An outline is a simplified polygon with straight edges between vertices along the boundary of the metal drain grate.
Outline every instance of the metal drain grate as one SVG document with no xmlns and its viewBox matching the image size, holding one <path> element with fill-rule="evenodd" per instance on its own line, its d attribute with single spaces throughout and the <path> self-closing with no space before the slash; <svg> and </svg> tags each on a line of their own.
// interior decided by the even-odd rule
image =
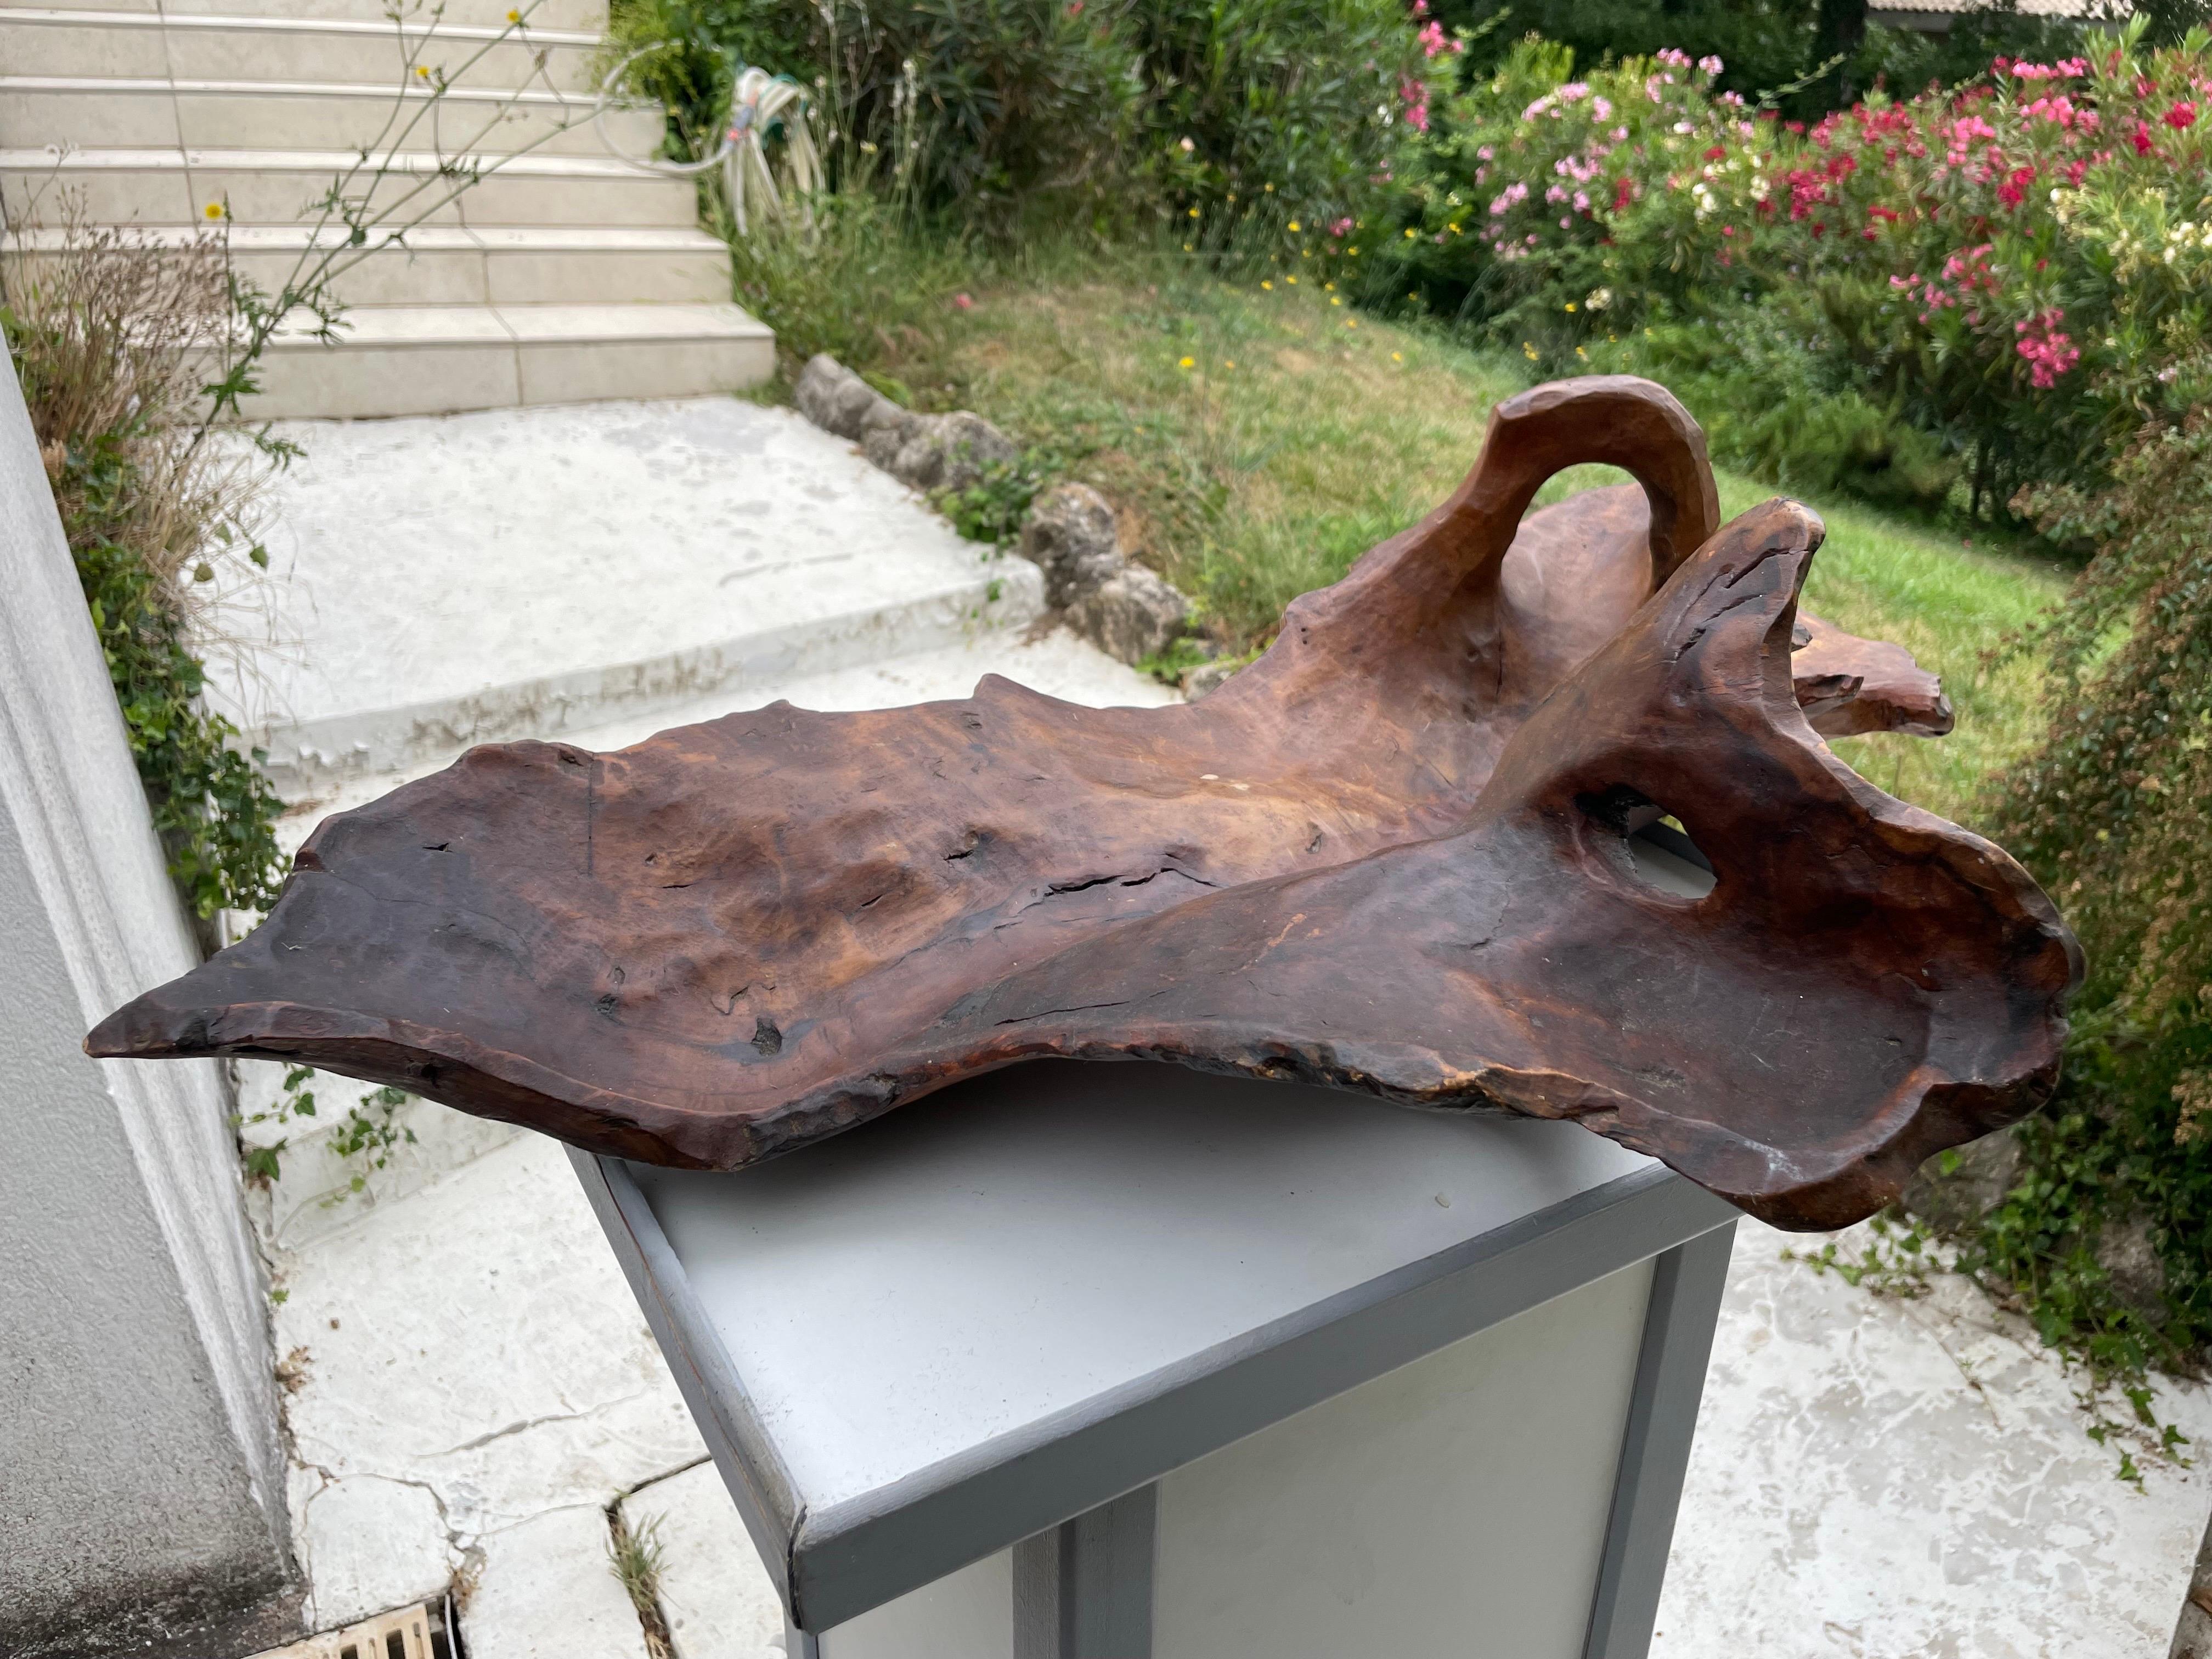
<svg viewBox="0 0 2212 1659">
<path fill-rule="evenodd" d="M 420 1603 L 373 1617 L 337 1631 L 325 1632 L 258 1656 L 254 1659 L 461 1659 L 451 1624 L 451 1599 L 435 1603 Z"/>
</svg>

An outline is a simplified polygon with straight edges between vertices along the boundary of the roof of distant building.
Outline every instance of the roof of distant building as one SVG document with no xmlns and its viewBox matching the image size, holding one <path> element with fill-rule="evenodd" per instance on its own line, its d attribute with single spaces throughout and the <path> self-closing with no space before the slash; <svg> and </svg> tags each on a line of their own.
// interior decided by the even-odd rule
<svg viewBox="0 0 2212 1659">
<path fill-rule="evenodd" d="M 1988 0 L 1869 0 L 1869 19 L 1895 26 L 1946 28 L 1960 15 L 1984 8 Z M 2132 8 L 2120 0 L 2016 0 L 2015 9 L 2024 15 L 2066 19 L 2099 20 L 2124 17 Z"/>
</svg>

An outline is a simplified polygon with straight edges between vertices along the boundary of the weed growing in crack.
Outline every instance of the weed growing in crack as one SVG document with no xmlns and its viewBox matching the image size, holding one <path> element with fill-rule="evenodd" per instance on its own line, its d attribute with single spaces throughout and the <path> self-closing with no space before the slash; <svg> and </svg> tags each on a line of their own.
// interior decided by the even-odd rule
<svg viewBox="0 0 2212 1659">
<path fill-rule="evenodd" d="M 618 1503 L 608 1506 L 610 1565 L 638 1615 L 650 1659 L 672 1659 L 673 1649 L 659 1601 L 659 1582 L 665 1548 L 659 1534 L 662 1517 L 649 1518 L 633 1527 L 625 1520 Z"/>
</svg>

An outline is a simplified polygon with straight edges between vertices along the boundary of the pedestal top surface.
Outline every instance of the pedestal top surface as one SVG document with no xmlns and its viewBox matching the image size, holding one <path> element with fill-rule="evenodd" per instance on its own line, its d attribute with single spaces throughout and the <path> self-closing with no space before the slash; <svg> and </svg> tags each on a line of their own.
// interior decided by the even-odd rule
<svg viewBox="0 0 2212 1659">
<path fill-rule="evenodd" d="M 1318 1087 L 1204 1076 L 1172 1065 L 1044 1062 L 963 1084 L 817 1146 L 732 1175 L 629 1166 L 806 1513 L 864 1500 L 927 1469 L 1172 1370 L 1337 1297 L 1656 1165 L 1570 1123 L 1417 1112 Z"/>
</svg>

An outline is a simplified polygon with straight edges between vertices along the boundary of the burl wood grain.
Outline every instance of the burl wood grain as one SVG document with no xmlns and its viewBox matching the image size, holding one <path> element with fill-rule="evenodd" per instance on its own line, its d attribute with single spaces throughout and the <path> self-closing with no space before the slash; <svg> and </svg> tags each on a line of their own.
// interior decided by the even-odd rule
<svg viewBox="0 0 2212 1659">
<path fill-rule="evenodd" d="M 1662 388 L 1624 378 L 1544 386 L 1499 407 L 1474 471 L 1445 506 L 1290 609 L 1273 648 L 1199 704 L 1152 709 L 1075 708 L 992 677 L 967 701 L 835 715 L 779 705 L 671 732 L 609 755 L 535 741 L 489 747 L 317 829 L 269 920 L 246 940 L 110 1017 L 88 1042 L 98 1055 L 245 1054 L 306 1061 L 647 1162 L 730 1169 L 818 1139 L 964 1076 L 1034 1056 L 1170 1059 L 1208 1070 L 1322 1082 L 1419 1106 L 1575 1118 L 1781 1225 L 1832 1228 L 1870 1213 L 1924 1158 L 2033 1110 L 2054 1083 L 2080 952 L 2043 894 L 2002 850 L 1869 786 L 1830 753 L 1799 702 L 1841 730 L 1948 720 L 1938 687 L 1899 653 L 1805 623 L 1812 672 L 1792 678 L 1797 592 L 1822 530 L 1802 506 L 1772 501 L 1723 529 L 1698 429 Z M 1675 813 L 1717 872 L 1704 898 L 1670 896 L 1638 874 L 1626 833 L 1661 809 Z M 1580 461 L 1617 464 L 1639 482 L 1521 520 L 1545 478 Z"/>
</svg>

